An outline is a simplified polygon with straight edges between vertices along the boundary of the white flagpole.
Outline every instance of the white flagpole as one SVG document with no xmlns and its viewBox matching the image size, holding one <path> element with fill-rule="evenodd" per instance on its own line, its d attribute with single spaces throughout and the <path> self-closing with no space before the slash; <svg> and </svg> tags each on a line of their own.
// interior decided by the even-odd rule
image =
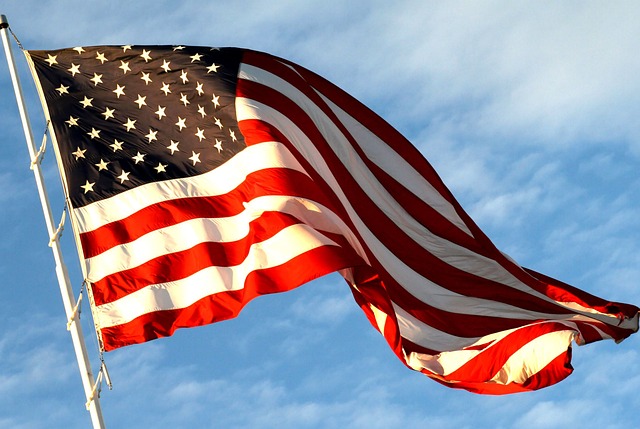
<svg viewBox="0 0 640 429">
<path fill-rule="evenodd" d="M 76 309 L 76 302 L 66 266 L 63 259 L 59 241 L 59 232 L 54 223 L 41 169 L 37 158 L 40 156 L 34 144 L 30 123 L 22 93 L 19 78 L 15 64 L 8 33 L 9 25 L 6 16 L 0 14 L 0 29 L 15 93 L 19 111 L 29 152 L 32 162 L 32 166 L 50 240 L 50 245 L 55 260 L 57 277 L 66 314 L 69 321 L 69 327 L 87 401 L 87 409 L 89 410 L 94 429 L 104 429 L 105 427 L 98 396 L 95 389 L 96 383 L 91 368 L 78 313 Z"/>
</svg>

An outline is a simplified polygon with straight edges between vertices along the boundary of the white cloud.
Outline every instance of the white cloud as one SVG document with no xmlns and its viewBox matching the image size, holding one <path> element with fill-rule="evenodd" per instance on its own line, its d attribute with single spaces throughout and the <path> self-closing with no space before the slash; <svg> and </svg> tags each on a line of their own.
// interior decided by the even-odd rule
<svg viewBox="0 0 640 429">
<path fill-rule="evenodd" d="M 64 327 L 64 318 L 53 318 L 45 315 L 26 312 L 21 318 L 10 317 L 4 320 L 2 335 L 0 339 L 0 395 L 3 399 L 0 405 L 0 428 L 26 428 L 35 429 L 51 427 L 82 427 L 73 425 L 81 421 L 83 426 L 89 419 L 85 420 L 83 393 L 77 366 L 68 334 Z"/>
<path fill-rule="evenodd" d="M 0 358 L 3 363 L 0 367 L 0 395 L 27 396 L 50 385 L 63 382 L 76 371 L 75 361 L 69 361 L 70 353 L 61 349 L 58 339 L 64 338 L 63 333 L 66 333 L 63 323 L 55 324 L 48 318 L 36 314 L 22 320 L 7 320 L 4 325 L 6 330 L 0 339 Z"/>
<path fill-rule="evenodd" d="M 514 423 L 514 427 L 526 427 L 532 429 L 544 429 L 565 428 L 569 426 L 590 427 L 598 426 L 597 422 L 599 419 L 597 409 L 605 405 L 593 401 L 585 400 L 575 400 L 561 403 L 553 402 L 542 402 L 537 404 Z"/>
<path fill-rule="evenodd" d="M 34 424 L 30 422 L 25 422 L 18 419 L 10 418 L 6 418 L 2 417 L 4 418 L 0 418 L 0 429 L 34 429 L 38 427 Z"/>
<path fill-rule="evenodd" d="M 346 283 L 343 284 L 343 295 L 323 295 L 322 291 L 321 282 L 314 285 L 317 295 L 306 296 L 296 300 L 291 307 L 291 314 L 301 323 L 311 323 L 325 325 L 334 325 L 342 322 L 347 315 L 351 314 L 355 304 L 354 300 L 350 293 Z M 336 276 L 331 278 L 336 282 L 340 282 L 339 278 Z M 322 284 L 328 284 L 324 281 Z"/>
</svg>

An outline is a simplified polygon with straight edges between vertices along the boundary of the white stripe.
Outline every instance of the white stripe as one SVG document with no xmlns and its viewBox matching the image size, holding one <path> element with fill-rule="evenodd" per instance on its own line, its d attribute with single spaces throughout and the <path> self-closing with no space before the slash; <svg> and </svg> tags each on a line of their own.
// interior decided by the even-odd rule
<svg viewBox="0 0 640 429">
<path fill-rule="evenodd" d="M 230 242 L 244 239 L 249 232 L 249 223 L 269 210 L 288 214 L 315 229 L 351 237 L 351 241 L 357 243 L 351 232 L 340 218 L 323 205 L 306 199 L 288 196 L 262 196 L 245 203 L 245 210 L 237 215 L 223 218 L 197 218 L 153 231 L 131 242 L 114 247 L 92 258 L 86 260 L 88 271 L 88 281 L 95 282 L 110 274 L 139 266 L 159 256 L 185 250 L 204 242 Z"/>
<path fill-rule="evenodd" d="M 472 236 L 466 225 L 459 217 L 449 202 L 443 199 L 439 201 L 433 199 L 433 195 L 441 196 L 435 189 L 394 151 L 367 128 L 330 100 L 320 94 L 327 104 L 358 142 L 366 141 L 366 145 L 359 145 L 369 158 L 400 182 L 414 194 L 427 202 L 449 220 L 469 235 Z M 392 219 L 400 219 L 397 223 L 410 238 L 430 253 L 451 266 L 461 270 L 529 293 L 534 292 L 521 282 L 495 260 L 476 253 L 463 246 L 458 245 L 440 237 L 420 225 L 404 210 L 397 210 L 388 217 Z M 378 197 L 381 193 L 369 190 L 367 194 L 379 205 L 386 202 Z M 536 294 L 540 298 L 547 298 L 541 294 Z M 395 209 L 400 205 L 392 204 Z M 518 264 L 505 254 L 516 265 Z M 594 309 L 588 312 L 595 313 Z M 577 310 L 581 308 L 572 307 Z"/>
<path fill-rule="evenodd" d="M 426 279 L 409 267 L 392 252 L 371 232 L 360 218 L 341 188 L 321 155 L 305 134 L 300 131 L 295 124 L 279 112 L 253 100 L 238 98 L 236 102 L 236 111 L 238 120 L 259 119 L 268 123 L 282 130 L 286 130 L 286 135 L 291 142 L 304 153 L 305 158 L 311 162 L 313 167 L 335 192 L 370 251 L 392 276 L 408 291 L 417 298 L 435 307 L 464 314 L 471 314 L 488 315 L 485 310 L 487 301 L 463 296 L 440 286 Z M 519 282 L 500 266 L 495 266 L 507 273 L 515 285 L 521 289 L 536 295 L 550 302 L 554 302 L 549 298 L 536 292 Z M 428 248 L 429 244 L 425 238 L 417 235 L 416 239 L 421 246 Z M 490 302 L 498 315 L 505 304 Z M 516 309 L 520 317 L 525 318 L 524 310 Z M 551 315 L 543 314 L 544 317 L 554 317 Z M 459 305 L 454 303 L 460 298 Z M 366 254 L 358 253 L 362 256 L 366 258 Z M 488 271 L 490 268 L 480 265 Z M 486 261 L 495 264 L 492 260 Z"/>
<path fill-rule="evenodd" d="M 402 311 L 401 316 L 403 326 L 413 323 L 417 324 L 412 330 L 422 329 L 431 330 L 427 334 L 433 337 L 434 341 L 423 341 L 425 347 L 443 351 L 435 355 L 414 352 L 410 353 L 405 357 L 407 365 L 416 370 L 426 369 L 441 376 L 448 376 L 483 352 L 483 350 L 464 350 L 467 348 L 492 342 L 489 347 L 500 347 L 500 343 L 505 337 L 521 328 L 501 331 L 484 337 L 467 339 L 449 335 L 423 324 Z M 495 375 L 493 381 L 501 383 L 507 383 L 513 381 L 522 382 L 539 371 L 561 353 L 565 351 L 576 335 L 577 325 L 568 321 L 559 321 L 569 329 L 541 335 L 531 340 L 509 357 L 502 370 Z M 518 369 L 529 367 L 526 373 L 514 373 L 514 368 Z M 438 348 L 438 344 L 445 346 Z"/>
<path fill-rule="evenodd" d="M 358 142 L 367 142 L 360 147 L 366 152 L 368 157 L 383 169 L 388 172 L 405 187 L 439 212 L 452 223 L 469 235 L 472 235 L 453 207 L 435 188 L 396 152 L 374 134 L 321 94 L 319 94 Z M 240 79 L 246 79 L 266 85 L 275 89 L 292 100 L 307 112 L 334 151 L 341 160 L 357 160 L 358 164 L 356 171 L 360 173 L 361 177 L 353 176 L 369 196 L 376 194 L 364 184 L 376 180 L 361 160 L 347 139 L 333 123 L 317 106 L 314 102 L 287 81 L 271 73 L 257 67 L 246 64 L 241 64 L 238 75 Z M 385 212 L 389 213 L 394 211 L 397 204 L 384 204 Z M 351 164 L 347 167 L 351 169 L 355 165 Z"/>
<path fill-rule="evenodd" d="M 401 336 L 416 344 L 429 349 L 441 352 L 465 348 L 475 344 L 479 344 L 480 337 L 471 337 L 465 338 L 452 335 L 437 329 L 425 323 L 414 317 L 395 303 L 393 305 L 397 318 Z"/>
<path fill-rule="evenodd" d="M 396 303 L 392 303 L 397 316 L 401 336 L 420 346 L 440 352 L 447 352 L 479 345 L 494 341 L 519 328 L 510 329 L 482 337 L 461 337 L 444 332 L 433 327 L 416 318 L 407 312 Z M 559 315 L 554 318 L 543 315 L 547 320 L 565 324 L 578 331 L 576 323 L 577 321 L 593 322 L 593 320 L 587 316 L 575 315 Z M 521 315 L 524 320 L 539 320 L 543 317 L 537 317 L 538 313 L 531 313 Z M 472 301 L 468 305 L 475 305 Z M 531 324 L 538 324 L 535 321 Z"/>
<path fill-rule="evenodd" d="M 148 286 L 112 302 L 95 307 L 94 316 L 99 329 L 129 322 L 140 316 L 151 312 L 186 308 L 201 299 L 217 293 L 242 289 L 247 276 L 253 271 L 278 266 L 305 252 L 327 245 L 336 245 L 333 241 L 307 226 L 298 224 L 284 229 L 268 240 L 253 244 L 246 259 L 239 265 L 231 267 L 208 267 L 187 278 L 170 282 Z"/>
<path fill-rule="evenodd" d="M 249 174 L 255 171 L 267 168 L 288 168 L 307 174 L 304 170 L 284 145 L 276 142 L 267 142 L 259 145 L 249 146 L 222 165 L 207 173 L 193 177 L 149 183 L 124 192 L 113 197 L 72 210 L 78 221 L 80 233 L 94 230 L 105 224 L 125 218 L 146 207 L 166 200 L 189 197 L 222 195 L 232 190 L 244 181 Z"/>
<path fill-rule="evenodd" d="M 387 314 L 379 309 L 375 306 L 371 304 L 369 304 L 369 308 L 370 308 L 374 316 L 377 325 L 377 329 L 382 333 L 384 333 L 386 324 L 389 318 Z"/>
<path fill-rule="evenodd" d="M 483 257 L 433 234 L 405 211 L 371 173 L 349 142 L 340 131 L 322 111 L 300 91 L 279 77 L 255 67 L 242 65 L 240 75 L 243 79 L 248 76 L 286 95 L 307 112 L 324 136 L 327 142 L 363 190 L 389 218 L 399 226 L 420 246 L 449 264 L 460 269 L 526 292 L 546 301 L 553 301 L 544 295 L 537 292 L 521 282 L 494 260 Z M 276 110 L 257 101 L 237 97 L 236 102 L 236 112 L 238 120 L 249 119 L 265 119 L 285 134 L 305 158 L 316 170 L 323 169 L 321 173 L 324 179 L 330 172 L 320 154 L 306 136 L 287 118 Z M 332 189 L 336 190 L 337 183 L 334 178 Z M 412 167 L 402 161 L 406 168 Z M 346 198 L 340 198 L 344 204 Z"/>
<path fill-rule="evenodd" d="M 239 76 L 268 85 L 287 96 L 308 113 L 340 160 L 344 163 L 348 160 L 350 165 L 345 165 L 357 182 L 376 204 L 420 246 L 450 265 L 483 278 L 498 282 L 548 302 L 555 301 L 521 282 L 507 270 L 494 260 L 474 253 L 468 249 L 457 245 L 432 234 L 399 206 L 367 168 L 341 132 L 315 104 L 296 88 L 284 80 L 262 69 L 242 64 Z M 236 98 L 236 111 L 238 120 L 247 119 L 260 119 L 270 123 L 282 131 L 311 165 L 327 180 L 329 174 L 333 180 L 332 187 L 346 207 L 346 199 L 343 194 L 338 192 L 339 187 L 319 153 L 305 135 L 287 118 L 279 112 L 257 101 L 240 98 Z M 422 279 L 417 282 L 399 282 L 409 291 L 412 284 L 420 287 L 415 292 L 430 296 L 440 291 L 432 291 L 425 293 Z M 403 262 L 398 270 L 390 270 L 391 264 L 384 265 L 397 279 L 397 274 L 409 269 Z M 593 314 L 600 320 L 609 323 L 617 319 L 605 314 Z M 369 246 L 373 252 L 383 245 L 376 238 L 376 244 Z M 391 252 L 384 248 L 384 252 L 390 256 Z M 400 262 L 393 254 L 393 260 Z M 358 226 L 359 232 L 364 231 Z M 351 211 L 350 216 L 354 218 Z"/>
<path fill-rule="evenodd" d="M 459 216 L 452 204 L 447 200 L 419 173 L 385 142 L 337 105 L 320 93 L 319 94 L 354 138 L 367 157 L 425 203 L 433 208 L 450 222 L 469 236 L 474 236 Z"/>
<path fill-rule="evenodd" d="M 548 364 L 567 350 L 576 334 L 571 330 L 564 330 L 548 333 L 540 336 L 530 341 L 517 351 L 511 355 L 500 371 L 490 381 L 502 384 L 514 383 L 523 383 L 529 378 L 544 369 Z"/>
</svg>

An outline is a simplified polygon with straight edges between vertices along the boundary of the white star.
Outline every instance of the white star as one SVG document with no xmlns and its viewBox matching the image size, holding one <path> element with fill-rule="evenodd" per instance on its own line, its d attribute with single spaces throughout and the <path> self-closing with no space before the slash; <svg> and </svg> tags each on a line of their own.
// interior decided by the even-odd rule
<svg viewBox="0 0 640 429">
<path fill-rule="evenodd" d="M 169 94 L 167 93 L 171 93 L 171 90 L 169 88 L 169 84 L 167 84 L 163 82 L 163 84 L 161 90 L 162 91 L 165 93 L 165 96 Z"/>
<path fill-rule="evenodd" d="M 138 104 L 140 110 L 143 105 L 146 105 L 146 96 L 141 96 L 139 93 L 138 95 L 138 99 L 134 102 Z"/>
<path fill-rule="evenodd" d="M 204 135 L 204 130 L 201 130 L 198 126 L 197 131 L 195 134 L 199 139 L 199 141 L 201 141 L 207 138 Z"/>
<path fill-rule="evenodd" d="M 198 113 L 204 118 L 206 116 L 206 112 L 204 108 L 200 105 L 198 105 Z"/>
<path fill-rule="evenodd" d="M 103 63 L 108 61 L 106 57 L 105 57 L 103 53 L 97 52 L 96 59 L 101 62 L 102 65 Z"/>
<path fill-rule="evenodd" d="M 180 97 L 180 101 L 186 106 L 191 103 L 187 100 L 187 95 L 183 93 L 181 93 Z"/>
<path fill-rule="evenodd" d="M 80 158 L 85 158 L 84 153 L 86 152 L 86 148 L 85 150 L 81 150 L 78 146 L 76 151 L 72 153 L 76 158 L 77 161 Z"/>
<path fill-rule="evenodd" d="M 80 54 L 82 53 L 85 52 L 84 48 L 82 47 L 74 47 L 73 50 L 77 51 L 79 55 Z"/>
<path fill-rule="evenodd" d="M 75 74 L 80 73 L 80 69 L 79 71 L 80 66 L 73 63 L 72 63 L 70 68 L 68 70 L 72 75 L 73 76 L 75 77 Z"/>
<path fill-rule="evenodd" d="M 95 182 L 89 182 L 87 179 L 85 185 L 81 185 L 80 187 L 84 189 L 84 192 L 85 194 L 90 191 L 93 191 L 93 187 L 95 184 Z"/>
<path fill-rule="evenodd" d="M 167 164 L 165 164 L 159 163 L 157 167 L 154 167 L 154 168 L 157 172 L 159 175 L 162 172 L 166 172 L 166 170 Z"/>
<path fill-rule="evenodd" d="M 236 135 L 235 137 L 235 132 L 232 130 L 230 130 L 230 136 L 232 140 L 232 141 L 236 142 L 237 140 Z"/>
<path fill-rule="evenodd" d="M 200 61 L 202 56 L 202 55 L 197 53 L 189 57 L 191 58 L 191 63 L 192 63 L 196 61 Z"/>
<path fill-rule="evenodd" d="M 101 114 L 104 116 L 105 120 L 107 120 L 114 117 L 114 115 L 115 109 L 111 109 L 107 107 L 104 113 Z"/>
<path fill-rule="evenodd" d="M 121 60 L 121 66 L 118 67 L 121 69 L 122 69 L 124 74 L 128 73 L 126 72 L 131 70 L 129 66 L 129 62 L 125 62 Z"/>
<path fill-rule="evenodd" d="M 220 119 L 219 119 L 215 117 L 214 116 L 214 121 L 215 125 L 217 125 L 221 130 L 223 127 L 223 126 Z"/>
<path fill-rule="evenodd" d="M 98 138 L 100 137 L 100 130 L 96 130 L 93 126 L 91 132 L 88 132 L 87 135 L 89 135 L 91 139 Z"/>
<path fill-rule="evenodd" d="M 122 45 L 123 51 L 124 52 L 128 51 L 126 50 L 130 50 L 132 49 L 132 45 L 124 45 L 123 47 Z"/>
<path fill-rule="evenodd" d="M 142 72 L 142 76 L 141 79 L 144 80 L 146 85 L 147 85 L 152 82 L 152 80 L 149 76 L 151 75 L 148 73 Z"/>
<path fill-rule="evenodd" d="M 53 56 L 49 54 L 46 55 L 48 55 L 48 59 L 44 60 L 49 63 L 49 66 L 53 66 L 54 64 L 58 64 L 57 59 L 56 61 L 57 55 Z"/>
<path fill-rule="evenodd" d="M 196 90 L 200 96 L 204 93 L 203 86 L 203 84 L 197 81 Z"/>
<path fill-rule="evenodd" d="M 116 89 L 111 92 L 114 92 L 117 96 L 117 98 L 120 98 L 121 95 L 125 95 L 124 88 L 125 90 L 125 86 L 120 86 L 118 83 Z"/>
<path fill-rule="evenodd" d="M 98 168 L 99 171 L 106 170 L 109 163 L 105 161 L 101 158 L 100 162 L 94 165 Z"/>
<path fill-rule="evenodd" d="M 171 140 L 171 144 L 168 146 L 166 147 L 171 151 L 171 155 L 173 155 L 176 151 L 180 150 L 178 148 L 179 142 L 178 142 Z"/>
<path fill-rule="evenodd" d="M 217 71 L 220 66 L 214 63 L 211 66 L 207 67 L 207 73 L 214 72 L 218 73 L 217 72 Z"/>
<path fill-rule="evenodd" d="M 135 125 L 136 120 L 133 120 L 129 118 L 127 118 L 127 122 L 124 124 L 123 124 L 127 129 L 127 131 L 129 131 L 136 128 Z"/>
<path fill-rule="evenodd" d="M 128 175 L 129 177 L 130 172 L 125 172 L 127 171 L 122 170 L 121 174 L 116 178 L 120 179 L 121 184 L 125 182 L 123 181 L 129 180 Z"/>
<path fill-rule="evenodd" d="M 93 107 L 92 103 L 93 99 L 94 98 L 89 98 L 86 96 L 84 96 L 84 99 L 80 102 L 86 110 L 87 107 Z"/>
<path fill-rule="evenodd" d="M 158 119 L 161 120 L 163 116 L 167 116 L 166 115 L 165 111 L 166 107 L 158 106 L 158 110 L 154 113 L 157 115 L 158 115 Z"/>
<path fill-rule="evenodd" d="M 196 153 L 193 151 L 192 150 L 192 155 L 189 159 L 192 161 L 194 166 L 198 163 L 201 162 L 199 158 L 200 157 L 200 153 Z"/>
<path fill-rule="evenodd" d="M 157 140 L 156 134 L 157 136 L 158 131 L 157 131 L 150 129 L 149 128 L 149 132 L 146 136 L 150 144 L 153 140 Z"/>
<path fill-rule="evenodd" d="M 60 95 L 65 94 L 65 93 L 68 94 L 68 90 L 69 86 L 66 86 L 61 84 L 60 87 L 56 88 Z"/>
<path fill-rule="evenodd" d="M 173 47 L 173 51 L 183 50 L 186 47 L 184 46 L 180 46 L 182 45 Z"/>
<path fill-rule="evenodd" d="M 114 143 L 109 146 L 113 149 L 114 153 L 115 152 L 118 150 L 122 150 L 122 148 L 123 142 L 116 139 L 114 139 Z"/>
<path fill-rule="evenodd" d="M 186 119 L 179 117 L 178 116 L 178 121 L 175 125 L 179 128 L 180 131 L 182 131 L 182 129 L 186 128 Z"/>
<path fill-rule="evenodd" d="M 218 139 L 215 139 L 216 142 L 213 147 L 217 149 L 219 153 L 222 151 L 222 141 Z"/>
<path fill-rule="evenodd" d="M 74 126 L 78 126 L 78 118 L 74 118 L 73 116 L 70 116 L 69 120 L 65 121 L 68 125 L 70 127 Z"/>
<path fill-rule="evenodd" d="M 94 77 L 91 79 L 90 79 L 93 83 L 94 81 L 94 86 L 97 86 L 98 84 L 103 82 L 102 80 L 102 76 L 104 75 L 100 74 L 94 73 Z"/>
<path fill-rule="evenodd" d="M 181 71 L 180 79 L 182 80 L 183 84 L 185 84 L 189 81 L 187 77 L 187 72 L 184 70 Z"/>
<path fill-rule="evenodd" d="M 137 164 L 140 162 L 144 162 L 144 158 L 145 154 L 141 154 L 140 152 L 137 152 L 137 155 L 131 158 L 135 160 L 135 164 Z"/>
<path fill-rule="evenodd" d="M 171 63 L 163 59 L 163 63 L 161 67 L 164 71 L 168 73 L 171 69 L 169 65 Z"/>
<path fill-rule="evenodd" d="M 143 49 L 143 53 L 139 56 L 141 57 L 147 62 L 151 60 L 152 59 L 150 55 L 150 51 Z"/>
<path fill-rule="evenodd" d="M 211 101 L 214 105 L 215 109 L 216 108 L 220 106 L 219 100 L 219 96 L 216 96 L 214 93 Z"/>
</svg>

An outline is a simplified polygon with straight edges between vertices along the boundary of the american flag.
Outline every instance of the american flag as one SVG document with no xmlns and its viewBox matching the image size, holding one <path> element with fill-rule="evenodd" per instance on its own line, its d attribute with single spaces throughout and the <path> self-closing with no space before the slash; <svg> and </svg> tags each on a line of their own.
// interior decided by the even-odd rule
<svg viewBox="0 0 640 429">
<path fill-rule="evenodd" d="M 93 319 L 104 351 L 173 334 L 176 328 L 202 325 L 234 317 L 248 301 L 259 295 L 285 291 L 333 271 L 341 272 L 361 308 L 404 364 L 444 384 L 481 393 L 499 394 L 538 389 L 558 382 L 571 373 L 570 346 L 605 339 L 622 340 L 638 329 L 638 307 L 610 302 L 522 267 L 499 251 L 468 216 L 418 150 L 380 117 L 331 83 L 300 66 L 270 55 L 244 49 L 174 46 L 97 46 L 27 53 L 51 123 L 57 155 L 91 299 Z"/>
</svg>

